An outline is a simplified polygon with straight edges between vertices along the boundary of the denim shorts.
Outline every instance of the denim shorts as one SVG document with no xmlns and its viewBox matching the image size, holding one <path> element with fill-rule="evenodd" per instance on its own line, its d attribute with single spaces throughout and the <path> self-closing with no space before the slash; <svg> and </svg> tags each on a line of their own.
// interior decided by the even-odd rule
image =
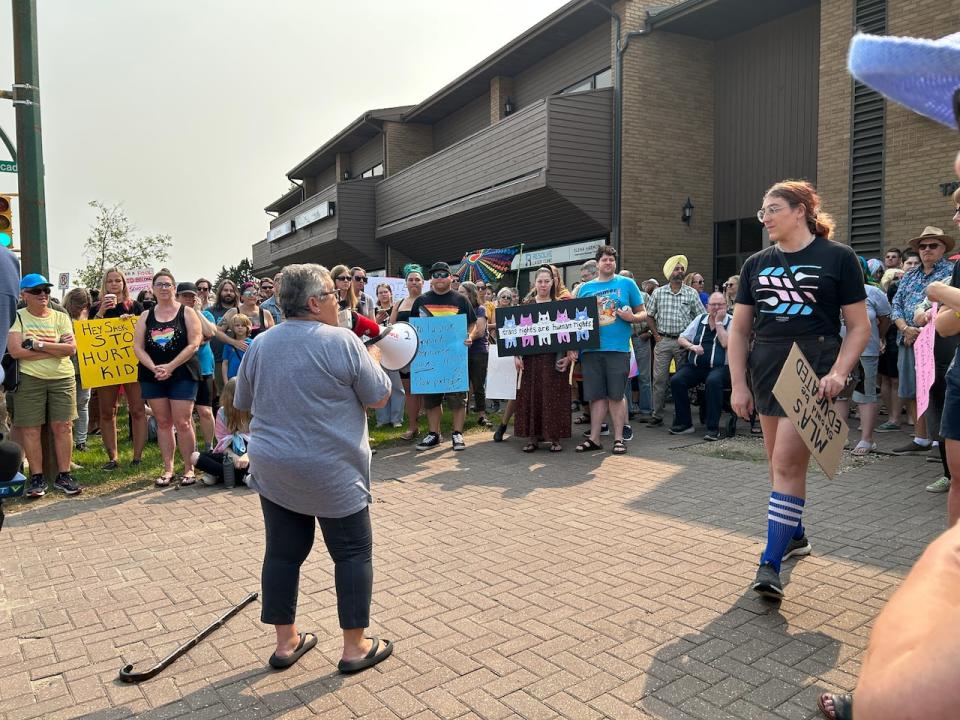
<svg viewBox="0 0 960 720">
<path fill-rule="evenodd" d="M 877 380 L 879 360 L 879 355 L 863 355 L 860 359 L 860 364 L 862 369 L 863 375 L 862 381 L 864 390 L 862 393 L 857 390 L 853 391 L 852 396 L 855 403 L 862 404 L 878 403 L 879 399 L 879 395 L 877 389 Z"/>
<path fill-rule="evenodd" d="M 945 377 L 945 395 L 940 424 L 940 436 L 946 439 L 960 441 L 960 365 L 955 358 L 949 367 Z"/>
<path fill-rule="evenodd" d="M 903 399 L 915 399 L 916 395 L 916 377 L 914 347 L 910 346 L 900 345 L 898 359 L 898 373 L 899 377 L 898 392 L 898 396 Z"/>
<path fill-rule="evenodd" d="M 183 400 L 195 401 L 199 384 L 196 380 L 182 379 L 170 379 L 161 381 L 140 381 L 141 391 L 144 400 L 158 399 Z"/>
</svg>

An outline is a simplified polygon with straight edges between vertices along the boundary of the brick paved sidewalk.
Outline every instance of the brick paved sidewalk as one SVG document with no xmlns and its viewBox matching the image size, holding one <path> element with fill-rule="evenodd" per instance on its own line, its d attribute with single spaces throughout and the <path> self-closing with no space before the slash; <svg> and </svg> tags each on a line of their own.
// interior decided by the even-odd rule
<svg viewBox="0 0 960 720">
<path fill-rule="evenodd" d="M 258 587 L 263 543 L 259 505 L 251 491 L 197 488 L 140 491 L 118 497 L 64 502 L 12 517 L 0 537 L 0 718 L 246 718 L 635 718 L 813 718 L 818 691 L 853 687 L 872 621 L 913 561 L 945 524 L 944 496 L 922 492 L 936 469 L 915 458 L 891 458 L 830 480 L 814 478 L 805 517 L 815 554 L 784 565 L 787 599 L 778 609 L 748 593 L 764 533 L 768 487 L 765 465 L 709 458 L 676 447 L 691 441 L 640 428 L 627 456 L 575 455 L 569 440 L 564 454 L 522 454 L 518 439 L 499 445 L 473 439 L 467 452 L 383 450 L 374 459 L 375 582 L 372 632 L 398 641 L 395 656 L 371 671 L 347 679 L 335 674 L 339 640 L 330 562 L 319 546 L 305 565 L 298 623 L 321 636 L 318 647 L 287 673 L 273 673 L 264 664 L 272 649 L 271 629 L 258 623 L 259 603 L 248 608 L 156 678 L 140 685 L 122 685 L 115 678 L 124 661 L 147 668 Z"/>
</svg>

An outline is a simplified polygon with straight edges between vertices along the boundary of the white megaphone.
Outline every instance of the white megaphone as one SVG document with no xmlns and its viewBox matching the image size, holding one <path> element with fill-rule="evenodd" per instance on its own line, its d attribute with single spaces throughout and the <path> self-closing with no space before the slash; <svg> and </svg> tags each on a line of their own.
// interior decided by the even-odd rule
<svg viewBox="0 0 960 720">
<path fill-rule="evenodd" d="M 382 367 L 389 371 L 399 370 L 410 364 L 416 356 L 419 346 L 419 339 L 418 334 L 414 326 L 406 322 L 401 321 L 391 326 L 384 327 L 379 334 L 364 341 L 367 346 L 377 344 L 380 351 Z"/>
</svg>

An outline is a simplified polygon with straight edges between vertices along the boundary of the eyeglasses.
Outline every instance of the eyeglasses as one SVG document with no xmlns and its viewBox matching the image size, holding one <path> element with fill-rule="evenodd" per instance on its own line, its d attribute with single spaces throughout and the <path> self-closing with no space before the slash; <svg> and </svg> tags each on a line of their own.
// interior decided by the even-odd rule
<svg viewBox="0 0 960 720">
<path fill-rule="evenodd" d="M 198 291 L 203 292 L 208 292 L 212 289 L 211 288 L 210 286 L 198 286 Z"/>
<path fill-rule="evenodd" d="M 761 223 L 766 215 L 774 215 L 784 209 L 784 206 L 775 205 L 771 205 L 766 208 L 762 208 L 757 211 L 757 218 Z"/>
<path fill-rule="evenodd" d="M 353 276 L 353 280 L 357 282 L 364 282 L 368 281 L 366 276 L 362 276 L 356 275 L 357 276 Z"/>
<path fill-rule="evenodd" d="M 47 287 L 43 287 L 41 288 L 33 288 L 25 290 L 28 294 L 35 295 L 40 295 L 42 294 L 47 295 L 51 295 L 51 288 Z"/>
<path fill-rule="evenodd" d="M 154 282 L 154 287 L 161 289 L 169 289 L 173 287 L 173 284 L 168 282 Z"/>
<path fill-rule="evenodd" d="M 936 249 L 941 246 L 941 242 L 936 242 L 932 243 L 920 243 L 918 246 L 919 250 L 923 251 L 924 250 L 932 250 Z"/>
<path fill-rule="evenodd" d="M 335 277 L 335 280 L 340 281 L 350 281 L 351 277 L 348 275 L 340 275 Z"/>
<path fill-rule="evenodd" d="M 734 283 L 726 283 L 722 286 L 725 288 L 729 288 L 734 287 L 737 285 Z"/>
<path fill-rule="evenodd" d="M 444 279 L 450 277 L 450 273 L 446 271 L 436 271 L 431 274 L 431 279 Z"/>
<path fill-rule="evenodd" d="M 255 296 L 258 292 L 254 289 L 249 289 L 242 292 L 242 296 L 246 297 L 249 296 Z"/>
<path fill-rule="evenodd" d="M 692 284 L 703 285 L 705 281 L 702 279 L 696 280 L 696 279 L 692 281 Z"/>
</svg>

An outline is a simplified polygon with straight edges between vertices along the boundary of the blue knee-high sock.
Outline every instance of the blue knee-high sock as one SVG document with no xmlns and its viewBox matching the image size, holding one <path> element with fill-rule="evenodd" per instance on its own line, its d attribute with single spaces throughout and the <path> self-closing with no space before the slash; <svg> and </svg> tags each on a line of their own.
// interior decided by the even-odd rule
<svg viewBox="0 0 960 720">
<path fill-rule="evenodd" d="M 800 523 L 805 500 L 801 498 L 772 491 L 768 508 L 768 527 L 767 544 L 761 559 L 761 564 L 770 563 L 779 573 L 783 554 Z"/>
<path fill-rule="evenodd" d="M 805 534 L 805 529 L 803 525 L 802 521 L 799 521 L 797 526 L 793 534 L 792 539 L 797 540 L 801 539 Z"/>
</svg>

